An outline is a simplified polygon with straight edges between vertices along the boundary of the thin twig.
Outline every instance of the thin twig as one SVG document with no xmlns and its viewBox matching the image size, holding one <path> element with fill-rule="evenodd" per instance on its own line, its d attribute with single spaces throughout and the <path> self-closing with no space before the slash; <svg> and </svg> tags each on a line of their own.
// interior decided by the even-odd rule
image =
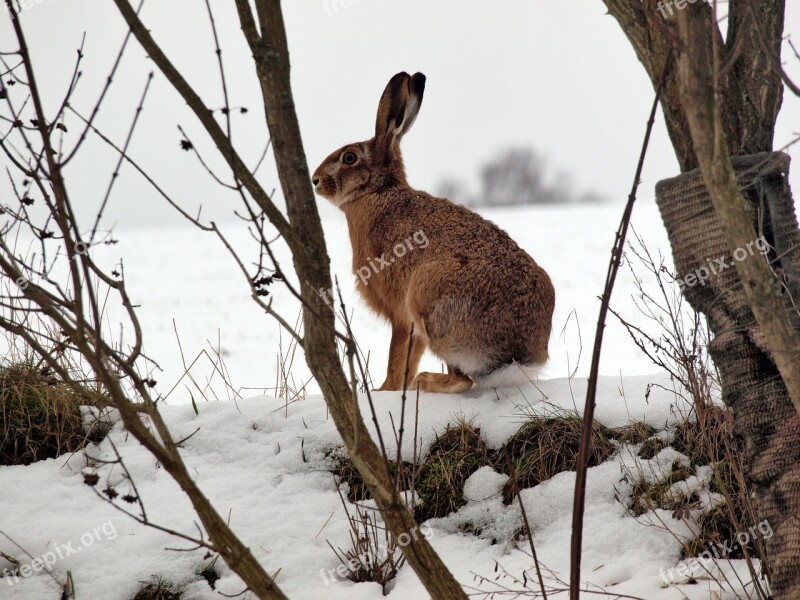
<svg viewBox="0 0 800 600">
<path fill-rule="evenodd" d="M 672 54 L 671 49 L 664 62 L 647 124 L 643 142 L 630 194 L 617 232 L 606 279 L 595 335 L 595 340 L 585 402 L 581 439 L 577 466 L 573 510 L 571 545 L 570 600 L 579 600 L 580 590 L 580 573 L 582 550 L 583 520 L 585 505 L 586 484 L 588 463 L 592 434 L 600 358 L 605 323 L 615 279 L 620 266 L 627 232 L 639 184 L 649 142 Z"/>
</svg>

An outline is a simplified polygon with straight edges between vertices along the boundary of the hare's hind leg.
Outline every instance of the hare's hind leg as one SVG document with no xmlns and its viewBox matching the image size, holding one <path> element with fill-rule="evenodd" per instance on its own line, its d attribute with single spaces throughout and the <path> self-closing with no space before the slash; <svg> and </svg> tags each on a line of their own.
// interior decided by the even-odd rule
<svg viewBox="0 0 800 600">
<path fill-rule="evenodd" d="M 448 366 L 448 374 L 426 372 L 420 373 L 414 380 L 409 388 L 416 389 L 418 385 L 420 390 L 429 392 L 446 393 L 460 393 L 469 390 L 473 385 L 473 381 L 468 377 L 455 368 Z"/>
<path fill-rule="evenodd" d="M 437 263 L 426 264 L 417 270 L 412 277 L 406 295 L 405 304 L 409 322 L 414 322 L 415 330 L 425 341 L 434 354 L 446 361 L 448 365 L 448 373 L 422 372 L 414 379 L 410 387 L 430 392 L 449 393 L 461 393 L 471 388 L 474 382 L 459 369 L 460 365 L 448 359 L 448 356 L 454 356 L 453 349 L 458 350 L 464 342 L 462 330 L 459 321 L 465 316 L 458 310 L 449 310 L 451 301 L 442 299 L 444 290 L 448 287 L 448 277 L 452 277 L 456 266 Z M 464 302 L 456 301 L 457 305 L 464 306 Z"/>
<path fill-rule="evenodd" d="M 408 376 L 407 387 L 411 389 L 410 383 L 415 378 L 420 360 L 426 349 L 425 340 L 420 336 L 415 334 L 412 339 L 410 325 L 399 324 L 393 324 L 390 346 L 386 380 L 376 391 L 402 390 L 407 372 Z M 409 352 L 408 343 L 412 344 L 410 354 Z"/>
</svg>

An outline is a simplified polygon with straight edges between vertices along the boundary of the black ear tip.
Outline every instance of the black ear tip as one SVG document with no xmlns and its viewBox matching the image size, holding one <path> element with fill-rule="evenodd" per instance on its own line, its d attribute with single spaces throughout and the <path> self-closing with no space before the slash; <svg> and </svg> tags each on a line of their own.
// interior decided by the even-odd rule
<svg viewBox="0 0 800 600">
<path fill-rule="evenodd" d="M 397 73 L 391 78 L 389 83 L 393 83 L 401 80 L 405 80 L 409 78 L 410 76 L 404 71 Z"/>
<path fill-rule="evenodd" d="M 426 77 L 422 72 L 418 72 L 411 76 L 410 87 L 410 91 L 415 94 L 422 95 L 424 91 L 426 82 Z"/>
</svg>

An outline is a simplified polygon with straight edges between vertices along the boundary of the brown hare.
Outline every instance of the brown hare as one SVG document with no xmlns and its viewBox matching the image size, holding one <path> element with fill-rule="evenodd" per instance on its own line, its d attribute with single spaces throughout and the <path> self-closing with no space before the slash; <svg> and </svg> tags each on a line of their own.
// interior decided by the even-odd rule
<svg viewBox="0 0 800 600">
<path fill-rule="evenodd" d="M 352 269 L 358 276 L 357 289 L 370 308 L 391 322 L 392 330 L 387 375 L 379 390 L 403 390 L 412 324 L 414 335 L 408 368 L 410 387 L 432 392 L 460 393 L 507 365 L 540 365 L 547 360 L 555 293 L 548 274 L 500 228 L 465 207 L 412 188 L 407 183 L 399 142 L 415 121 L 421 105 L 426 80 L 424 75 L 401 72 L 391 78 L 381 97 L 378 108 L 374 137 L 368 141 L 349 144 L 330 154 L 314 172 L 313 183 L 317 193 L 345 212 L 352 248 Z M 448 365 L 448 373 L 415 373 L 426 347 Z"/>
</svg>

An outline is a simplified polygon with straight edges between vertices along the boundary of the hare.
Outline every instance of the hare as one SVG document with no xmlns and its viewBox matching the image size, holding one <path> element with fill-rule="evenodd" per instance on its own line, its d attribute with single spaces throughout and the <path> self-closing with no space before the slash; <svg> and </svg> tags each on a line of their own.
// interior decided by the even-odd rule
<svg viewBox="0 0 800 600">
<path fill-rule="evenodd" d="M 422 72 L 409 75 L 402 71 L 391 78 L 379 101 L 374 137 L 367 141 L 345 145 L 328 156 L 311 176 L 316 192 L 345 212 L 352 248 L 352 269 L 359 277 L 356 288 L 371 309 L 391 322 L 392 330 L 386 380 L 377 390 L 402 390 L 410 379 L 411 387 L 430 392 L 461 393 L 506 365 L 540 365 L 546 361 L 556 292 L 547 273 L 499 227 L 469 209 L 408 186 L 399 144 L 412 125 L 420 110 L 426 79 Z M 448 365 L 448 373 L 415 373 L 426 347 Z"/>
</svg>

